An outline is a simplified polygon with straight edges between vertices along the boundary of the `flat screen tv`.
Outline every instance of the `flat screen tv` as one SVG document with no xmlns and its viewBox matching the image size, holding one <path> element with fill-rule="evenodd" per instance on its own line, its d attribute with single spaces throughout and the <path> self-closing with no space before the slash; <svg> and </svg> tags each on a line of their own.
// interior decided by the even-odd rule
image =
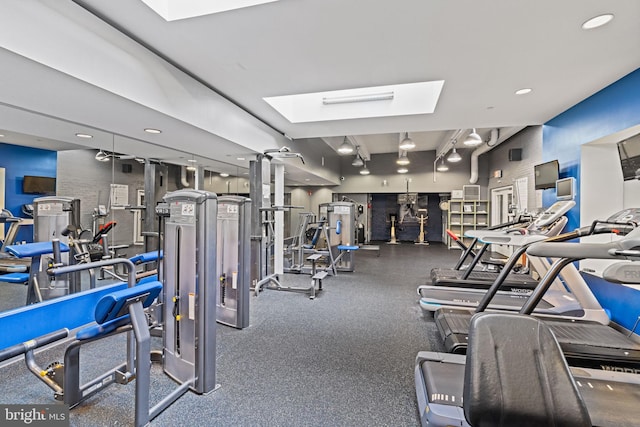
<svg viewBox="0 0 640 427">
<path fill-rule="evenodd" d="M 23 181 L 23 193 L 28 194 L 55 195 L 56 191 L 56 179 L 51 177 L 31 176 L 24 176 Z"/>
<path fill-rule="evenodd" d="M 624 181 L 640 178 L 640 134 L 639 134 L 617 143 L 617 146 L 621 164 Z"/>
<path fill-rule="evenodd" d="M 535 189 L 538 190 L 540 189 L 555 188 L 556 182 L 559 178 L 559 164 L 557 160 L 552 161 L 540 164 L 534 166 L 535 180 Z"/>
<path fill-rule="evenodd" d="M 575 196 L 575 178 L 571 177 L 567 178 L 560 179 L 556 181 L 556 196 L 557 200 L 574 200 Z"/>
</svg>

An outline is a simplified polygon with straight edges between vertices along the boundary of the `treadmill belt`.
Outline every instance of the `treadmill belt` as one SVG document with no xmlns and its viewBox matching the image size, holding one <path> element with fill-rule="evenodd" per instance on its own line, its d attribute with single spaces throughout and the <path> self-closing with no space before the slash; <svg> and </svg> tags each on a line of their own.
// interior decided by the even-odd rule
<svg viewBox="0 0 640 427">
<path fill-rule="evenodd" d="M 435 312 L 434 318 L 436 323 L 443 326 L 446 322 L 446 335 L 453 334 L 468 334 L 470 324 L 471 316 L 468 311 L 462 312 L 458 310 L 448 309 L 440 309 Z"/>
<path fill-rule="evenodd" d="M 598 347 L 609 347 L 621 349 L 640 350 L 640 345 L 635 342 L 621 333 L 608 326 L 593 322 L 577 322 L 553 320 L 545 320 L 546 324 L 551 327 L 559 342 L 563 344 L 580 345 Z"/>
<path fill-rule="evenodd" d="M 586 404 L 593 425 L 598 426 L 637 426 L 640 419 L 640 387 L 636 384 L 632 384 L 621 382 L 612 382 L 596 379 L 574 376 L 575 380 L 579 390 Z"/>
<path fill-rule="evenodd" d="M 427 396 L 429 403 L 435 403 L 462 406 L 463 387 L 463 383 L 460 379 L 464 378 L 465 364 L 444 363 L 436 361 L 423 361 L 421 367 L 425 383 L 429 396 Z"/>
<path fill-rule="evenodd" d="M 434 268 L 431 272 L 431 279 L 433 284 L 445 284 L 449 281 L 460 281 L 465 273 L 465 270 L 459 270 L 440 268 Z M 539 282 L 528 274 L 520 273 L 509 273 L 503 286 L 514 285 L 530 287 L 532 289 L 536 287 Z M 488 271 L 477 271 L 473 270 L 464 282 L 475 282 L 473 281 L 493 283 L 497 277 L 499 273 Z"/>
<path fill-rule="evenodd" d="M 438 287 L 421 287 L 419 291 L 422 298 L 432 303 L 437 303 L 441 305 L 456 305 L 468 307 L 476 307 L 485 294 L 484 290 L 477 290 L 442 286 Z M 489 308 L 504 307 L 513 310 L 519 310 L 527 300 L 528 295 L 521 293 L 499 291 L 492 299 Z M 550 303 L 543 299 L 538 304 L 536 310 L 549 310 L 554 308 Z"/>
</svg>

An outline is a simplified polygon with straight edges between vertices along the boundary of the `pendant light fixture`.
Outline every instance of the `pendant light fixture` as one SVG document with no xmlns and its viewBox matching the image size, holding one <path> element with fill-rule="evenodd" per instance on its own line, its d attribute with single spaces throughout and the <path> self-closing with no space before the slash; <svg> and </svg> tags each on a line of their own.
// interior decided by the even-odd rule
<svg viewBox="0 0 640 427">
<path fill-rule="evenodd" d="M 405 132 L 405 136 L 402 140 L 399 145 L 400 150 L 410 150 L 415 148 L 415 144 L 411 138 L 409 136 L 408 132 Z"/>
<path fill-rule="evenodd" d="M 352 166 L 357 167 L 362 167 L 364 164 L 364 162 L 360 154 L 359 150 L 359 146 L 356 146 L 355 149 L 355 156 L 352 162 Z"/>
<path fill-rule="evenodd" d="M 440 163 L 436 168 L 437 171 L 441 172 L 445 172 L 449 170 L 449 168 L 446 164 L 444 160 L 444 158 L 442 158 Z"/>
<path fill-rule="evenodd" d="M 397 171 L 398 173 L 403 174 L 408 173 L 409 169 L 403 166 L 401 166 L 401 167 L 397 169 Z"/>
<path fill-rule="evenodd" d="M 362 175 L 369 175 L 370 173 L 370 172 L 366 165 L 366 161 L 363 161 L 364 165 L 362 169 L 358 172 Z"/>
<path fill-rule="evenodd" d="M 467 146 L 475 146 L 479 145 L 483 142 L 482 139 L 477 132 L 475 128 L 473 128 L 471 133 L 467 136 L 463 143 Z"/>
<path fill-rule="evenodd" d="M 352 144 L 348 141 L 347 137 L 345 136 L 342 144 L 338 147 L 337 151 L 341 154 L 349 154 L 353 153 L 354 149 Z"/>
<path fill-rule="evenodd" d="M 409 165 L 410 164 L 410 160 L 408 158 L 407 152 L 405 151 L 403 151 L 400 155 L 396 161 L 397 164 L 403 166 Z"/>
<path fill-rule="evenodd" d="M 453 145 L 452 151 L 447 158 L 447 161 L 454 163 L 456 163 L 462 160 L 461 154 L 457 153 L 456 146 L 455 148 L 456 141 L 453 141 L 452 145 Z"/>
</svg>

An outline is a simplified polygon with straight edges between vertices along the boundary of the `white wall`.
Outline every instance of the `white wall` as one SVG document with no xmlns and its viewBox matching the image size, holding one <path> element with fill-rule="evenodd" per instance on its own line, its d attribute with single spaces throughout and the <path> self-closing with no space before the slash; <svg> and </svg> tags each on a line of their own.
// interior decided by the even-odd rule
<svg viewBox="0 0 640 427">
<path fill-rule="evenodd" d="M 623 177 L 616 142 L 625 139 L 634 134 L 640 132 L 640 126 L 636 126 L 581 146 L 580 196 L 581 226 L 587 226 L 597 219 L 606 219 L 616 212 L 626 208 L 640 208 L 640 180 L 623 181 Z M 599 260 L 586 260 L 580 262 L 580 267 L 596 275 L 601 275 L 604 268 L 612 263 L 612 261 Z M 608 234 L 580 239 L 581 241 L 592 242 L 606 242 L 616 238 Z"/>
</svg>

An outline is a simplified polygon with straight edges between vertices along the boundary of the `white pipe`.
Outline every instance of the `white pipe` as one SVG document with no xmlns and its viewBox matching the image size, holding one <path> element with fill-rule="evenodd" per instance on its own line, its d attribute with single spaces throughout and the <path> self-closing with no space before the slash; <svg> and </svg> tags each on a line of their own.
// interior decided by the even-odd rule
<svg viewBox="0 0 640 427">
<path fill-rule="evenodd" d="M 181 185 L 185 188 L 189 187 L 189 183 L 187 177 L 187 171 L 186 166 L 182 166 L 181 169 Z"/>
<path fill-rule="evenodd" d="M 474 185 L 478 180 L 478 157 L 482 154 L 489 151 L 499 145 L 498 138 L 499 140 L 499 129 L 495 128 L 491 130 L 491 135 L 489 141 L 472 152 L 471 157 L 471 176 L 469 182 Z"/>
</svg>

